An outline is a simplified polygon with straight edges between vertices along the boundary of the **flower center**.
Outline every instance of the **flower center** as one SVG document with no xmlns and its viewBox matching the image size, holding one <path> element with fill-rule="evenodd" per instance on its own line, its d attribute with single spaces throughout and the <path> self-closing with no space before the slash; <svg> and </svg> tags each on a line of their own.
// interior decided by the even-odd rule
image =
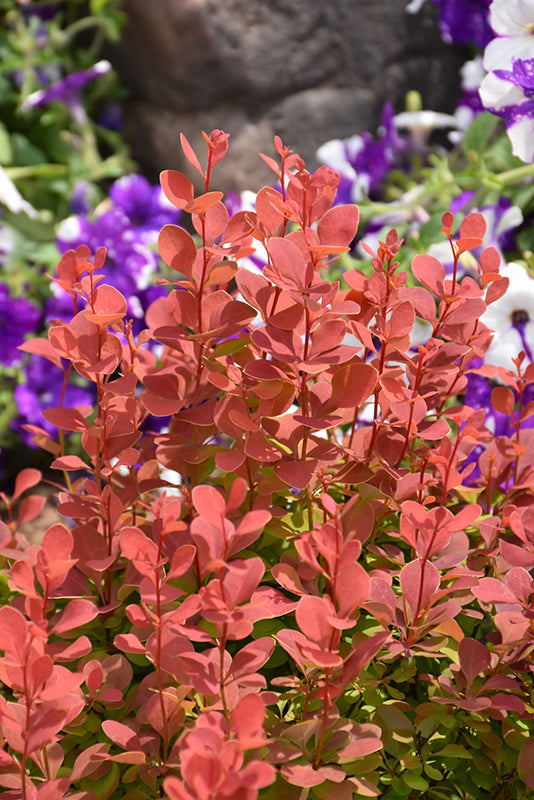
<svg viewBox="0 0 534 800">
<path fill-rule="evenodd" d="M 512 325 L 515 327 L 523 326 L 525 324 L 529 321 L 529 316 L 528 312 L 522 309 L 517 309 L 513 311 L 511 318 L 512 320 Z"/>
</svg>

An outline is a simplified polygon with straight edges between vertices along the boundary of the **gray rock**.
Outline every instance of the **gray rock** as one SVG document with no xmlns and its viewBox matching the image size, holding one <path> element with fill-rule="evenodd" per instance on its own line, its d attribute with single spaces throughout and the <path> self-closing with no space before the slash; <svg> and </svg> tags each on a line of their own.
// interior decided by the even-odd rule
<svg viewBox="0 0 534 800">
<path fill-rule="evenodd" d="M 325 141 L 376 128 L 383 104 L 390 99 L 398 112 L 403 109 L 405 93 L 413 88 L 421 92 L 426 109 L 452 111 L 459 87 L 458 71 L 465 58 L 440 40 L 433 3 L 427 2 L 416 16 L 405 12 L 406 0 L 154 0 L 122 0 L 129 19 L 121 40 L 108 54 L 131 93 L 125 107 L 127 134 L 134 157 L 147 175 L 155 180 L 160 170 L 168 168 L 183 170 L 200 186 L 197 175 L 182 158 L 178 134 L 183 131 L 199 154 L 206 152 L 200 132 L 219 128 L 231 134 L 229 156 L 217 168 L 212 187 L 226 190 L 257 189 L 274 178 L 257 153 L 273 154 L 273 136 L 278 133 L 286 145 L 300 153 L 310 168 L 315 168 L 314 153 Z"/>
</svg>

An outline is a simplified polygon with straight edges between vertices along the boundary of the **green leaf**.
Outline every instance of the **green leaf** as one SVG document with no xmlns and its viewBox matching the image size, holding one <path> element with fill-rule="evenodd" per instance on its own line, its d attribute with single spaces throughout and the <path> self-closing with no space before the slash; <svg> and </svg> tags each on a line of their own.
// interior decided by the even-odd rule
<svg viewBox="0 0 534 800">
<path fill-rule="evenodd" d="M 472 756 L 465 747 L 457 744 L 448 744 L 442 749 L 432 754 L 434 756 L 461 758 L 472 759 Z"/>
<path fill-rule="evenodd" d="M 429 787 L 429 783 L 424 777 L 420 775 L 416 775 L 410 772 L 404 772 L 401 777 L 405 784 L 411 788 L 420 791 L 426 791 Z"/>
<path fill-rule="evenodd" d="M 443 780 L 443 774 L 440 770 L 429 764 L 425 764 L 424 767 L 425 774 L 432 780 Z"/>
<path fill-rule="evenodd" d="M 8 131 L 4 125 L 0 122 L 0 164 L 5 165 L 11 164 L 13 159 L 13 149 Z"/>
<path fill-rule="evenodd" d="M 489 112 L 484 112 L 476 116 L 474 120 L 465 133 L 462 143 L 462 150 L 467 154 L 471 151 L 481 153 L 499 123 L 499 118 Z"/>
</svg>

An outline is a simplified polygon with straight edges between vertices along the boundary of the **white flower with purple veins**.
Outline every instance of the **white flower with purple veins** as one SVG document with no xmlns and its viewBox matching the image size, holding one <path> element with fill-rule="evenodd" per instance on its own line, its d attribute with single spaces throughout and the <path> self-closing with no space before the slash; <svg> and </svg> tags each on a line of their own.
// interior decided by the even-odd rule
<svg viewBox="0 0 534 800">
<path fill-rule="evenodd" d="M 513 60 L 512 70 L 496 69 L 485 77 L 480 88 L 480 95 L 485 107 L 493 113 L 504 119 L 508 135 L 512 144 L 513 154 L 525 162 L 531 162 L 534 158 L 534 57 L 527 59 L 517 58 Z"/>
<path fill-rule="evenodd" d="M 527 59 L 534 58 L 534 0 L 494 0 L 490 7 L 490 25 L 497 36 L 486 47 L 484 54 L 484 66 L 487 71 L 511 66 L 514 59 Z"/>
<path fill-rule="evenodd" d="M 517 263 L 512 262 L 500 268 L 500 275 L 509 278 L 510 284 L 505 294 L 489 306 L 486 312 L 482 315 L 481 320 L 489 329 L 495 332 L 493 341 L 486 355 L 487 363 L 516 371 L 511 359 L 517 357 L 523 350 L 529 362 L 534 361 L 534 281 L 524 267 Z"/>
<path fill-rule="evenodd" d="M 86 122 L 86 114 L 81 99 L 81 92 L 87 83 L 110 71 L 112 67 L 109 61 L 101 60 L 88 69 L 79 71 L 66 76 L 52 85 L 34 92 L 25 99 L 21 106 L 23 110 L 47 105 L 52 102 L 60 103 L 68 107 L 75 122 L 82 124 Z"/>
</svg>

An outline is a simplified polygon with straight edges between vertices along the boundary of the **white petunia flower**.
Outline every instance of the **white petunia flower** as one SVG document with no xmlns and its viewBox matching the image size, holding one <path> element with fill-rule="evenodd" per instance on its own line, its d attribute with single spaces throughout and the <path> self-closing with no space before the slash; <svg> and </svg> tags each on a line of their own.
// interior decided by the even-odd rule
<svg viewBox="0 0 534 800">
<path fill-rule="evenodd" d="M 484 66 L 487 71 L 500 68 L 510 67 L 514 58 L 530 59 L 534 57 L 534 0 L 494 0 L 490 7 L 490 24 L 497 35 L 487 46 L 484 53 Z"/>
<path fill-rule="evenodd" d="M 36 218 L 38 214 L 37 210 L 29 203 L 24 199 L 3 168 L 0 165 L 0 203 L 6 206 L 12 213 L 16 214 L 24 212 L 31 218 Z"/>
<path fill-rule="evenodd" d="M 503 266 L 500 270 L 501 275 L 509 278 L 510 284 L 505 294 L 489 306 L 486 312 L 482 315 L 481 320 L 489 329 L 495 332 L 493 341 L 485 356 L 488 363 L 516 371 L 511 359 L 517 357 L 524 350 L 528 361 L 534 361 L 534 281 L 524 267 L 517 263 L 513 262 Z"/>
</svg>

